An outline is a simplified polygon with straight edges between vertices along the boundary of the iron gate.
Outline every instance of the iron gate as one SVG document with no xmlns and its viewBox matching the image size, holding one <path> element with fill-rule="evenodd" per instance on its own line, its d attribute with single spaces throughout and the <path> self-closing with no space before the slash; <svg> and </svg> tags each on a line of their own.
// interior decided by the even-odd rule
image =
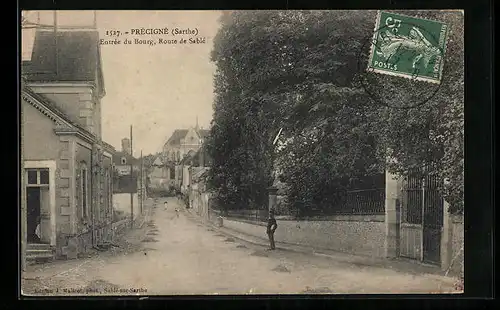
<svg viewBox="0 0 500 310">
<path fill-rule="evenodd" d="M 442 230 L 443 220 L 443 214 L 444 200 L 438 191 L 439 183 L 439 179 L 434 175 L 426 175 L 424 181 L 424 196 L 423 219 L 423 261 L 429 263 L 440 264 L 440 250 Z"/>
<path fill-rule="evenodd" d="M 415 170 L 404 180 L 403 186 L 402 201 L 400 213 L 400 256 L 421 260 L 422 258 L 422 202 L 423 198 L 422 191 L 422 184 L 421 171 Z"/>
<path fill-rule="evenodd" d="M 440 264 L 440 251 L 444 201 L 438 192 L 439 180 L 435 175 L 427 173 L 422 169 L 414 169 L 405 180 L 403 184 L 403 193 L 400 217 L 400 256 L 414 259 L 434 264 Z"/>
</svg>

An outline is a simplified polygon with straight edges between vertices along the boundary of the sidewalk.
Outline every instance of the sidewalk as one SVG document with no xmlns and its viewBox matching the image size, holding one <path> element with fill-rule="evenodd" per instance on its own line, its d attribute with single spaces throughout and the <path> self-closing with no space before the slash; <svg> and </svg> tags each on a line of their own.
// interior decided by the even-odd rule
<svg viewBox="0 0 500 310">
<path fill-rule="evenodd" d="M 319 249 L 307 246 L 276 241 L 276 249 L 279 250 L 313 255 L 332 259 L 338 262 L 361 266 L 366 266 L 390 269 L 392 270 L 414 275 L 427 275 L 433 277 L 444 277 L 445 272 L 438 267 L 419 263 L 403 259 L 384 259 L 380 258 L 357 255 L 325 249 Z M 201 218 L 189 209 L 185 209 L 189 215 L 188 218 L 203 224 L 214 229 L 223 234 L 247 243 L 267 248 L 269 244 L 267 239 L 249 235 L 224 227 L 219 227 L 207 220 Z M 452 279 L 449 275 L 447 278 Z"/>
<path fill-rule="evenodd" d="M 146 223 L 150 220 L 155 204 L 155 202 L 153 198 L 148 198 L 144 200 L 143 207 L 143 212 L 138 217 L 135 221 L 135 225 L 133 225 L 137 228 L 142 228 L 145 223 Z"/>
</svg>

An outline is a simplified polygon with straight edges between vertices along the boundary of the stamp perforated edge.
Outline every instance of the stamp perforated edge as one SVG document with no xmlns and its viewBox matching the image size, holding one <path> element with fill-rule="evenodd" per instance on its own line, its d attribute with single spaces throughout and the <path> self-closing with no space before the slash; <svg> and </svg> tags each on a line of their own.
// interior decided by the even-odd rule
<svg viewBox="0 0 500 310">
<path fill-rule="evenodd" d="M 444 66 L 444 60 L 446 52 L 449 32 L 450 26 L 442 21 L 423 18 L 387 11 L 386 12 L 393 14 L 410 18 L 425 20 L 442 24 L 446 26 L 445 38 L 444 43 L 442 50 L 442 60 L 440 66 L 438 79 L 434 79 L 426 77 L 415 76 L 408 74 L 377 69 L 370 66 L 373 60 L 374 46 L 377 38 L 378 30 L 380 26 L 380 21 L 382 10 L 378 10 L 376 19 L 375 24 L 374 31 L 370 45 L 370 49 L 369 58 L 366 71 L 369 72 L 373 72 L 387 75 L 400 77 L 415 81 L 415 80 L 427 82 L 435 84 L 440 84 L 442 77 L 442 73 Z"/>
<path fill-rule="evenodd" d="M 395 72 L 382 70 L 380 69 L 376 69 L 370 66 L 369 71 L 369 72 L 373 72 L 386 75 L 393 76 L 401 77 L 409 80 L 416 81 L 414 80 L 427 82 L 435 84 L 440 84 L 440 80 L 425 77 L 419 76 L 415 76 L 408 74 Z"/>
<path fill-rule="evenodd" d="M 369 57 L 367 65 L 367 70 L 368 72 L 373 71 L 372 68 L 375 69 L 372 67 L 370 67 L 373 60 L 374 52 L 374 46 L 376 41 L 380 22 L 381 14 L 382 11 L 378 9 L 377 14 L 375 24 L 373 32 L 372 40 L 370 42 L 370 50 Z"/>
</svg>

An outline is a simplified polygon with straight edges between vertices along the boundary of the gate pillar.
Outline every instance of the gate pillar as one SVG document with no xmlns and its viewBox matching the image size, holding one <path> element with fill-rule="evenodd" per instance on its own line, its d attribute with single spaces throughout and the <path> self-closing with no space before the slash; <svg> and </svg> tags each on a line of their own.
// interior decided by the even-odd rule
<svg viewBox="0 0 500 310">
<path fill-rule="evenodd" d="M 452 246 L 453 230 L 451 217 L 449 211 L 448 212 L 449 204 L 444 200 L 443 207 L 443 223 L 441 239 L 441 266 L 442 270 L 447 270 L 450 266 L 452 259 Z"/>
<path fill-rule="evenodd" d="M 277 202 L 277 193 L 278 189 L 274 186 L 272 186 L 268 188 L 268 195 L 269 199 L 268 206 L 268 211 L 274 210 L 276 208 Z"/>
<path fill-rule="evenodd" d="M 400 221 L 399 216 L 400 208 L 399 204 L 401 199 L 401 192 L 400 187 L 401 183 L 399 178 L 386 170 L 385 175 L 385 250 L 385 257 L 390 258 L 394 258 L 399 256 L 399 228 Z"/>
</svg>

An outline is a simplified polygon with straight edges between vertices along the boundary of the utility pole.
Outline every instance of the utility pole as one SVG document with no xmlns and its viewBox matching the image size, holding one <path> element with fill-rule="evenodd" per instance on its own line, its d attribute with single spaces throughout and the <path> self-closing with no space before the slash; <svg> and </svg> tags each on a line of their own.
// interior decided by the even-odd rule
<svg viewBox="0 0 500 310">
<path fill-rule="evenodd" d="M 131 158 L 130 163 L 130 194 L 131 214 L 131 228 L 133 228 L 134 218 L 133 199 L 133 194 L 134 196 L 133 189 L 133 179 L 134 181 L 133 174 L 133 145 L 132 141 L 133 137 L 133 128 L 131 124 L 130 129 L 130 154 Z"/>
</svg>

